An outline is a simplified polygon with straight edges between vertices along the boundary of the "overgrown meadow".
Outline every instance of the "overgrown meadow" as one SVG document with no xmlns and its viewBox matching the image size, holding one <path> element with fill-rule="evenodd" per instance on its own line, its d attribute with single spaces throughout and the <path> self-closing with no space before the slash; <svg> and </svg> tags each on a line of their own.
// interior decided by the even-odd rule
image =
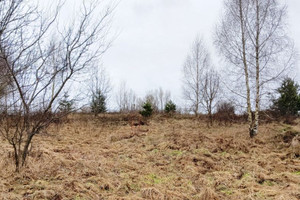
<svg viewBox="0 0 300 200">
<path fill-rule="evenodd" d="M 98 116 L 74 114 L 70 116 L 61 123 L 51 125 L 50 129 L 41 133 L 34 138 L 26 165 L 20 173 L 15 173 L 12 156 L 13 150 L 5 140 L 0 141 L 0 199 L 23 200 L 40 199 L 59 200 L 63 199 L 82 200 L 150 199 L 155 200 L 175 200 L 246 199 L 244 200 L 280 199 L 295 200 L 300 199 L 300 161 L 299 154 L 295 153 L 290 145 L 292 138 L 300 132 L 300 128 L 298 124 L 290 125 L 279 122 L 262 124 L 259 136 L 252 139 L 248 137 L 247 124 L 242 122 L 225 125 L 216 123 L 209 128 L 204 120 L 182 115 L 168 116 L 157 115 L 148 120 L 144 126 L 131 126 L 129 115 L 107 114 Z"/>
</svg>

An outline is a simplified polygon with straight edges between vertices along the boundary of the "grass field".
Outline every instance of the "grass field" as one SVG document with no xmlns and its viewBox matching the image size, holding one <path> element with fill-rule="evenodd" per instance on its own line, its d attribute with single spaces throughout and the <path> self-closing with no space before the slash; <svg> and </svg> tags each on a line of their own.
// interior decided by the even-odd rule
<svg viewBox="0 0 300 200">
<path fill-rule="evenodd" d="M 59 126 L 55 125 L 46 132 L 35 137 L 26 167 L 18 174 L 14 174 L 14 167 L 11 155 L 12 150 L 6 141 L 0 139 L 0 199 L 40 199 L 59 200 L 63 199 L 86 200 L 98 200 L 102 199 L 115 200 L 145 199 L 162 200 L 184 200 L 243 199 L 247 200 L 256 199 L 270 199 L 295 200 L 300 199 L 300 158 L 292 153 L 290 143 L 292 136 L 300 132 L 300 126 L 275 123 L 261 125 L 259 135 L 253 139 L 249 139 L 246 124 L 234 124 L 230 126 L 215 126 L 208 129 L 204 121 L 187 118 L 179 118 L 153 117 L 147 125 L 132 129 L 127 121 L 120 116 L 109 116 L 98 118 L 90 116 L 72 116 L 69 122 Z"/>
</svg>

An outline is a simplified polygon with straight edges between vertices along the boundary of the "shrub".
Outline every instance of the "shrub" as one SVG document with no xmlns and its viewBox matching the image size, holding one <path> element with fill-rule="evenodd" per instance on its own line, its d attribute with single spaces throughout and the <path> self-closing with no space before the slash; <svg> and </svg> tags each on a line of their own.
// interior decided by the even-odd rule
<svg viewBox="0 0 300 200">
<path fill-rule="evenodd" d="M 74 100 L 69 100 L 69 96 L 68 93 L 65 93 L 63 97 L 59 102 L 59 111 L 63 113 L 67 113 L 71 112 L 74 108 Z"/>
<path fill-rule="evenodd" d="M 290 78 L 285 78 L 282 83 L 280 87 L 276 90 L 279 95 L 278 99 L 273 100 L 273 104 L 272 108 L 278 113 L 282 116 L 293 115 L 293 116 L 297 115 L 297 114 L 300 109 L 300 103 L 299 86 L 297 83 Z"/>
<path fill-rule="evenodd" d="M 235 109 L 234 105 L 230 102 L 219 102 L 217 105 L 217 110 L 215 114 L 215 119 L 219 121 L 219 123 L 224 122 L 225 126 L 226 125 L 229 123 L 231 124 L 233 121 L 235 117 Z"/>
<path fill-rule="evenodd" d="M 165 112 L 168 113 L 175 113 L 176 111 L 176 106 L 171 100 L 167 102 L 165 106 Z"/>
<path fill-rule="evenodd" d="M 143 106 L 142 105 L 143 110 L 140 111 L 140 114 L 144 117 L 150 117 L 152 115 L 153 111 L 152 104 L 149 102 L 145 102 Z"/>
<path fill-rule="evenodd" d="M 221 102 L 217 104 L 217 113 L 221 113 L 230 115 L 234 115 L 235 113 L 235 109 L 234 105 L 230 102 Z"/>
<path fill-rule="evenodd" d="M 95 116 L 96 116 L 101 113 L 105 113 L 107 111 L 106 104 L 106 98 L 104 94 L 99 90 L 98 90 L 93 94 L 92 98 L 91 107 L 91 112 L 95 114 Z"/>
</svg>

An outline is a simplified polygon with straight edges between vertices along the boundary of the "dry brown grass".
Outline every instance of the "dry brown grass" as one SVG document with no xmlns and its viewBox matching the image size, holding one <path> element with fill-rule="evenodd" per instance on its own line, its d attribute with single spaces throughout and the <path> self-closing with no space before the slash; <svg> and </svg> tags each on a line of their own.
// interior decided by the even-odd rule
<svg viewBox="0 0 300 200">
<path fill-rule="evenodd" d="M 149 121 L 148 126 L 143 126 L 136 130 L 132 130 L 125 117 L 116 115 L 95 119 L 91 116 L 73 116 L 68 123 L 59 128 L 54 126 L 46 133 L 40 135 L 35 138 L 26 168 L 19 174 L 15 174 L 13 163 L 10 156 L 12 149 L 3 139 L 0 143 L 0 199 L 44 199 L 59 200 L 64 199 L 85 200 L 92 199 L 125 200 L 136 199 L 171 200 L 242 199 L 248 200 L 273 199 L 282 199 L 293 200 L 300 199 L 300 157 L 293 154 L 291 145 L 292 138 L 298 134 L 300 127 L 281 124 L 270 124 L 261 126 L 260 133 L 254 140 L 249 138 L 246 125 L 234 124 L 229 127 L 222 127 L 218 126 L 208 129 L 204 122 L 187 118 L 171 118 L 157 117 Z M 295 135 L 290 137 L 291 132 Z"/>
</svg>

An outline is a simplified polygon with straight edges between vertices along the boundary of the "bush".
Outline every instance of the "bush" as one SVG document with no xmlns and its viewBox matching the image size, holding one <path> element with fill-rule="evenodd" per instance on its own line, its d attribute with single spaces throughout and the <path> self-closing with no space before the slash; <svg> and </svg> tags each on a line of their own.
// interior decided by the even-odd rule
<svg viewBox="0 0 300 200">
<path fill-rule="evenodd" d="M 175 113 L 176 111 L 176 106 L 171 100 L 167 102 L 165 106 L 165 112 L 168 113 Z"/>
<path fill-rule="evenodd" d="M 221 113 L 230 115 L 234 115 L 235 113 L 235 109 L 234 105 L 230 102 L 221 102 L 217 104 L 217 113 Z"/>
<path fill-rule="evenodd" d="M 91 112 L 95 114 L 95 116 L 96 116 L 101 113 L 105 113 L 107 111 L 106 104 L 106 98 L 104 94 L 99 90 L 98 89 L 95 93 L 95 95 L 94 93 L 92 97 L 91 108 Z"/>
<path fill-rule="evenodd" d="M 273 104 L 272 108 L 278 113 L 282 116 L 286 116 L 290 115 L 294 116 L 298 114 L 298 112 L 300 109 L 300 103 L 299 86 L 297 83 L 290 78 L 285 78 L 282 83 L 280 87 L 276 90 L 279 95 L 280 95 L 277 99 L 273 100 Z"/>
<path fill-rule="evenodd" d="M 152 104 L 149 102 L 145 102 L 142 108 L 143 108 L 143 110 L 139 112 L 143 117 L 150 117 L 152 115 L 153 111 Z"/>
<path fill-rule="evenodd" d="M 69 96 L 68 93 L 65 93 L 63 97 L 59 102 L 59 111 L 63 113 L 67 113 L 71 112 L 74 108 L 74 100 L 69 100 Z"/>
<path fill-rule="evenodd" d="M 219 123 L 220 125 L 223 121 L 226 126 L 229 122 L 231 124 L 233 121 L 235 117 L 235 109 L 234 105 L 230 102 L 219 102 L 217 105 L 217 110 L 214 118 L 219 121 Z"/>
</svg>

